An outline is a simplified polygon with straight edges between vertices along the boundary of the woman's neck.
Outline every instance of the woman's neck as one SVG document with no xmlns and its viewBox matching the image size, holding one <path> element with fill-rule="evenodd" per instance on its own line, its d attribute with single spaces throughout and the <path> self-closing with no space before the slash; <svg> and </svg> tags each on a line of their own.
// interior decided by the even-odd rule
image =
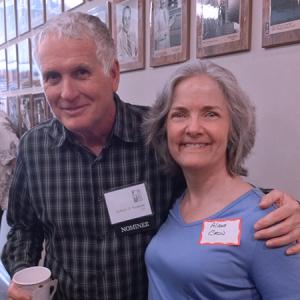
<svg viewBox="0 0 300 300">
<path fill-rule="evenodd" d="M 247 182 L 246 184 L 240 176 L 230 176 L 226 170 L 219 172 L 208 172 L 202 171 L 198 174 L 188 172 L 184 172 L 187 185 L 187 190 L 181 205 L 181 213 L 184 219 L 187 223 L 206 218 L 219 211 L 252 188 Z"/>
</svg>

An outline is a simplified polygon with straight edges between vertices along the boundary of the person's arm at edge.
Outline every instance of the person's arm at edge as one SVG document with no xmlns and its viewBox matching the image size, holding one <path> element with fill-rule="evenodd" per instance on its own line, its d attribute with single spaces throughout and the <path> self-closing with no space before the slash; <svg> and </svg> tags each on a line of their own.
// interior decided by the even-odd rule
<svg viewBox="0 0 300 300">
<path fill-rule="evenodd" d="M 263 209 L 267 208 L 274 204 L 278 207 L 277 209 L 256 222 L 254 229 L 256 230 L 255 237 L 257 239 L 265 239 L 268 247 L 278 247 L 294 243 L 287 249 L 286 254 L 295 254 L 300 252 L 300 206 L 298 201 L 286 193 L 276 190 L 272 190 L 271 192 L 265 195 L 261 201 L 260 206 Z"/>
</svg>

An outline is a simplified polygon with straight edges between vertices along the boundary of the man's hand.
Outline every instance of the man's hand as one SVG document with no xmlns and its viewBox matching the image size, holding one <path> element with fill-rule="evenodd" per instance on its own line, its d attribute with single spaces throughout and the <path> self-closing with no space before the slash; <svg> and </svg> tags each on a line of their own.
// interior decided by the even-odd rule
<svg viewBox="0 0 300 300">
<path fill-rule="evenodd" d="M 31 300 L 31 296 L 25 291 L 20 288 L 13 282 L 11 282 L 8 289 L 8 299 L 11 300 Z"/>
<path fill-rule="evenodd" d="M 270 207 L 274 202 L 278 208 L 261 219 L 257 221 L 254 227 L 256 231 L 255 236 L 256 239 L 267 239 L 266 243 L 268 247 L 280 247 L 295 242 L 293 245 L 288 248 L 286 252 L 288 255 L 295 254 L 300 252 L 300 205 L 294 198 L 287 194 L 274 189 L 269 194 L 265 195 L 261 201 L 260 206 L 263 209 Z"/>
</svg>

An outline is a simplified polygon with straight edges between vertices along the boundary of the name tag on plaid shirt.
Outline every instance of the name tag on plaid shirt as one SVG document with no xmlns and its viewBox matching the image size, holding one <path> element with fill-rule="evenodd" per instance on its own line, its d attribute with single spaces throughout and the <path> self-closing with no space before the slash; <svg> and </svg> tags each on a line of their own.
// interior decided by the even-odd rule
<svg viewBox="0 0 300 300">
<path fill-rule="evenodd" d="M 118 233 L 124 234 L 137 232 L 146 230 L 152 228 L 152 219 L 153 214 L 146 188 L 144 183 L 135 185 L 108 192 L 104 194 L 105 200 L 109 215 L 111 224 L 116 228 Z"/>
</svg>

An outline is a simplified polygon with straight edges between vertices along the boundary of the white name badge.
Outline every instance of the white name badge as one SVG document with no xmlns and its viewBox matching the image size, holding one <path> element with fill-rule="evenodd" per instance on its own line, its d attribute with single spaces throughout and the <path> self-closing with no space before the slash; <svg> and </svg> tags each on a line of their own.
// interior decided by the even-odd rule
<svg viewBox="0 0 300 300">
<path fill-rule="evenodd" d="M 149 200 L 146 190 L 145 183 L 136 185 L 124 188 L 110 192 L 104 194 L 105 199 L 110 219 L 112 225 L 134 219 L 147 216 L 152 215 L 152 211 Z"/>
<path fill-rule="evenodd" d="M 237 218 L 237 219 L 212 220 L 204 221 L 202 228 L 200 236 L 200 244 L 215 245 L 240 245 L 241 231 L 241 223 L 242 223 L 241 219 Z"/>
</svg>

